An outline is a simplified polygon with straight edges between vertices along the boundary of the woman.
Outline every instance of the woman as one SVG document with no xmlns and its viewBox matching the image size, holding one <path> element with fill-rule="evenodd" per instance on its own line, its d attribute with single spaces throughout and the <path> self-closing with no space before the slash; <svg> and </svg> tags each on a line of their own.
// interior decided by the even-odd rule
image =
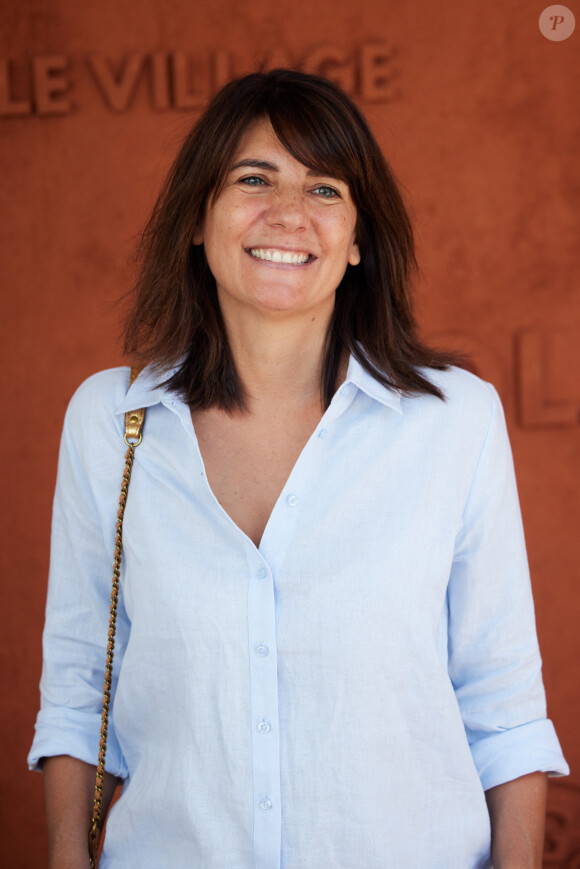
<svg viewBox="0 0 580 869">
<path fill-rule="evenodd" d="M 145 406 L 147 416 L 127 504 L 107 768 L 107 799 L 119 777 L 124 789 L 109 818 L 101 867 L 248 869 L 343 867 L 466 869 L 522 867 L 541 866 L 546 774 L 568 771 L 545 709 L 522 529 L 503 414 L 494 390 L 418 340 L 408 292 L 414 258 L 411 228 L 392 175 L 358 110 L 336 86 L 313 76 L 281 70 L 233 81 L 217 95 L 182 147 L 144 235 L 142 268 L 126 333 L 126 350 L 146 366 L 130 389 L 127 368 L 103 372 L 85 382 L 71 402 L 64 429 L 56 497 L 40 714 L 29 764 L 45 772 L 52 867 L 87 866 L 86 840 L 97 750 L 112 543 L 123 456 L 123 414 Z"/>
</svg>

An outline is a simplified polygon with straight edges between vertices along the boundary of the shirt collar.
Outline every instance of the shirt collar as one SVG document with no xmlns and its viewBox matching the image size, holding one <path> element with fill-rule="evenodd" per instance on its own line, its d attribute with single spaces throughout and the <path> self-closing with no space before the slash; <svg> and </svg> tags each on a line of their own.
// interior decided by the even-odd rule
<svg viewBox="0 0 580 869">
<path fill-rule="evenodd" d="M 149 407 L 168 399 L 169 394 L 166 388 L 159 384 L 170 378 L 177 368 L 165 373 L 160 373 L 153 370 L 151 365 L 147 365 L 139 374 L 127 392 L 123 400 L 116 409 L 115 414 L 121 414 L 136 409 Z"/>
<path fill-rule="evenodd" d="M 152 370 L 152 366 L 147 366 L 139 374 L 116 411 L 118 415 L 138 408 L 149 407 L 168 399 L 169 395 L 167 389 L 160 385 L 160 381 L 168 379 L 176 371 L 177 367 L 163 375 Z M 403 415 L 400 391 L 394 388 L 388 388 L 379 383 L 351 354 L 349 362 L 345 383 L 351 383 L 370 397 Z"/>
<path fill-rule="evenodd" d="M 403 410 L 400 391 L 393 387 L 389 388 L 384 386 L 379 382 L 351 355 L 350 359 L 345 383 L 351 383 L 370 397 L 376 400 L 400 414 L 403 415 Z"/>
</svg>

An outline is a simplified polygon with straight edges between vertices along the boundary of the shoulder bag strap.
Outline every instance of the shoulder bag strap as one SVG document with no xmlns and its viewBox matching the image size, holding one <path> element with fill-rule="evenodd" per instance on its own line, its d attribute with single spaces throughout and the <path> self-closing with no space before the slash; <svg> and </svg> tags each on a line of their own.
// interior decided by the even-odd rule
<svg viewBox="0 0 580 869">
<path fill-rule="evenodd" d="M 124 439 L 127 448 L 118 507 L 114 553 L 114 560 L 107 646 L 99 747 L 92 815 L 89 831 L 89 846 L 90 868 L 94 869 L 97 859 L 98 849 L 103 823 L 103 815 L 102 806 L 110 697 L 112 675 L 121 560 L 122 554 L 122 540 L 123 520 L 134 457 L 135 448 L 141 443 L 145 416 L 145 407 L 125 413 Z M 130 387 L 139 373 L 142 366 L 131 366 Z"/>
</svg>

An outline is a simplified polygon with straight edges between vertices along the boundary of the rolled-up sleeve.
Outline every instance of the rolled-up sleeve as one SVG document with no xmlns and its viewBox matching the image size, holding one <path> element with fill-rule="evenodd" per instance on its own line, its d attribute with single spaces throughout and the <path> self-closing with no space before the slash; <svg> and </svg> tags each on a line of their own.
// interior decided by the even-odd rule
<svg viewBox="0 0 580 869">
<path fill-rule="evenodd" d="M 28 758 L 30 769 L 39 769 L 43 757 L 66 754 L 96 765 L 99 740 L 112 573 L 116 510 L 123 465 L 123 441 L 113 414 L 96 407 L 94 383 L 87 381 L 75 394 L 68 409 L 62 436 L 53 512 L 50 571 L 43 645 L 43 668 L 41 682 L 41 706 L 36 723 L 35 736 Z M 126 777 L 127 769 L 111 722 L 109 728 L 106 769 L 117 776 Z M 128 633 L 128 626 L 121 599 L 118 612 L 112 692 L 114 698 L 118 668 Z M 110 433 L 102 432 L 103 422 L 97 425 L 97 418 L 103 420 Z"/>
<path fill-rule="evenodd" d="M 491 407 L 488 425 L 465 505 L 462 526 L 457 538 L 448 592 L 449 628 L 448 642 L 449 670 L 474 760 L 484 790 L 534 771 L 543 771 L 553 775 L 564 775 L 569 772 L 552 724 L 546 717 L 546 707 L 527 559 L 512 458 L 501 404 L 494 389 L 490 386 Z"/>
</svg>

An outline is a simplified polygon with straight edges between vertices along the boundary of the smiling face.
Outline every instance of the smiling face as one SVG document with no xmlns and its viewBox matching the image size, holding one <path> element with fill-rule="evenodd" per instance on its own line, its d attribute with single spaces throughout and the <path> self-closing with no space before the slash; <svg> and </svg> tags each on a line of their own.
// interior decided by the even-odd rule
<svg viewBox="0 0 580 869">
<path fill-rule="evenodd" d="M 328 321 L 334 305 L 334 295 L 348 264 L 357 265 L 361 259 L 355 240 L 356 209 L 345 182 L 314 172 L 295 159 L 281 144 L 267 119 L 258 119 L 250 125 L 241 139 L 223 188 L 216 200 L 208 203 L 203 225 L 193 238 L 195 244 L 203 243 L 208 263 L 216 281 L 219 302 L 226 321 L 243 310 L 280 317 L 294 314 L 323 315 Z"/>
</svg>

